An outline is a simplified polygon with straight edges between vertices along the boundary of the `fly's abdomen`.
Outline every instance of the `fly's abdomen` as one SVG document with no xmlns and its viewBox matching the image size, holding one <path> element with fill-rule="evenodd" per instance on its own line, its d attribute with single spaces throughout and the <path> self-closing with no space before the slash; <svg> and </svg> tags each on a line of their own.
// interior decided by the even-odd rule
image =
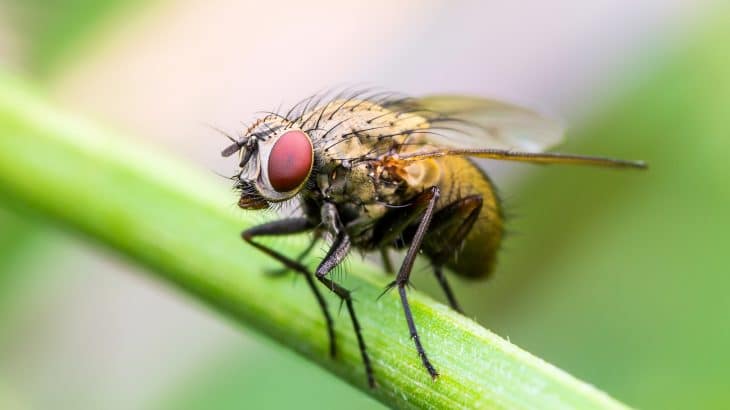
<svg viewBox="0 0 730 410">
<path fill-rule="evenodd" d="M 426 251 L 434 259 L 434 263 L 443 264 L 461 276 L 472 278 L 484 278 L 493 271 L 503 234 L 503 220 L 501 210 L 501 205 L 491 182 L 479 168 L 469 160 L 461 157 L 446 157 L 437 159 L 442 170 L 439 186 L 441 194 Z"/>
</svg>

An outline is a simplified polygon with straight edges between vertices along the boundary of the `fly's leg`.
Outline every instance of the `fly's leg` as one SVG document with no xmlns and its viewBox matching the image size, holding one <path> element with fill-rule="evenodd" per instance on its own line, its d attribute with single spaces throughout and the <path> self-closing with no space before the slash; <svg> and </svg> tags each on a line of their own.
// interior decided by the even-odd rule
<svg viewBox="0 0 730 410">
<path fill-rule="evenodd" d="M 423 209 L 421 219 L 398 273 L 396 279 L 388 288 L 397 287 L 403 307 L 404 313 L 409 329 L 410 335 L 414 342 L 418 353 L 424 366 L 433 379 L 438 378 L 438 373 L 430 362 L 422 345 L 416 328 L 406 294 L 406 289 L 413 266 L 415 260 L 419 252 L 425 236 L 431 222 L 434 213 L 434 209 L 440 195 L 440 189 L 435 186 L 429 189 L 419 196 L 416 200 L 415 207 Z"/>
<path fill-rule="evenodd" d="M 428 248 L 433 265 L 434 273 L 452 308 L 460 313 L 463 313 L 449 285 L 442 268 L 456 253 L 475 224 L 481 211 L 483 201 L 480 195 L 465 197 L 446 206 L 437 212 L 434 217 L 434 222 L 430 225 L 429 233 L 435 240 L 424 245 Z"/>
<path fill-rule="evenodd" d="M 388 251 L 389 246 L 399 248 L 404 242 L 404 232 L 417 221 L 424 211 L 428 201 L 420 200 L 417 197 L 411 205 L 393 211 L 387 214 L 378 221 L 374 228 L 373 237 L 376 238 L 376 245 L 380 250 L 382 263 L 387 274 L 395 275 L 396 272 Z"/>
<path fill-rule="evenodd" d="M 312 251 L 316 245 L 320 237 L 314 237 L 308 245 L 294 260 L 300 264 Z M 267 272 L 268 275 L 275 277 L 282 276 L 288 273 L 290 269 L 286 267 L 283 267 L 279 269 L 273 269 Z"/>
<path fill-rule="evenodd" d="M 306 279 L 308 285 L 314 294 L 325 318 L 329 339 L 330 357 L 336 357 L 336 342 L 334 330 L 334 323 L 328 310 L 326 301 L 317 287 L 309 270 L 298 261 L 289 258 L 270 248 L 255 241 L 254 238 L 260 236 L 271 236 L 295 234 L 305 232 L 313 228 L 306 218 L 293 218 L 265 223 L 246 230 L 241 233 L 242 238 L 250 244 L 283 264 L 286 268 L 302 274 Z"/>
<path fill-rule="evenodd" d="M 342 225 L 334 205 L 326 202 L 322 209 L 322 219 L 325 224 L 330 230 L 334 238 L 333 244 L 316 270 L 315 277 L 342 300 L 346 306 L 355 332 L 369 385 L 372 389 L 376 386 L 369 357 L 359 323 L 356 316 L 350 291 L 327 277 L 326 276 L 330 271 L 342 262 L 347 255 L 351 246 L 351 242 Z"/>
<path fill-rule="evenodd" d="M 386 247 L 381 247 L 380 250 L 381 254 L 381 258 L 385 271 L 390 275 L 391 275 L 395 274 L 395 270 Z"/>
<path fill-rule="evenodd" d="M 444 292 L 451 307 L 456 311 L 464 315 L 463 311 L 457 301 L 445 276 L 443 272 L 443 267 L 440 265 L 434 265 L 433 267 L 434 273 L 441 287 Z"/>
</svg>

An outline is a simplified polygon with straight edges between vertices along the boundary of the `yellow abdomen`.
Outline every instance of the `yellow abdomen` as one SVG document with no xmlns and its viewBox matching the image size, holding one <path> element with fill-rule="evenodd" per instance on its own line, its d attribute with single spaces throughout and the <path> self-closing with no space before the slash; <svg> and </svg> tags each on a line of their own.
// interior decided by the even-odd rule
<svg viewBox="0 0 730 410">
<path fill-rule="evenodd" d="M 484 278 L 493 270 L 496 260 L 496 255 L 500 245 L 503 234 L 503 220 L 500 202 L 493 185 L 485 173 L 467 158 L 451 156 L 436 159 L 441 169 L 441 176 L 439 184 L 442 193 L 436 209 L 440 209 L 467 196 L 479 195 L 482 199 L 482 206 L 477 219 L 464 241 L 446 265 L 457 274 L 471 278 Z"/>
</svg>

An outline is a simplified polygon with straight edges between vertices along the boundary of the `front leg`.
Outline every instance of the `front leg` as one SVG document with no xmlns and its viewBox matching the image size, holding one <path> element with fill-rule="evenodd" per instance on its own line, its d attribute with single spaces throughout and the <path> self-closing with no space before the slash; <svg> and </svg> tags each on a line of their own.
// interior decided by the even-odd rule
<svg viewBox="0 0 730 410">
<path fill-rule="evenodd" d="M 326 301 L 315 284 L 311 272 L 297 260 L 293 260 L 266 246 L 254 241 L 254 238 L 260 236 L 271 236 L 290 235 L 309 231 L 313 229 L 313 225 L 305 218 L 290 218 L 266 223 L 248 229 L 242 232 L 241 236 L 248 243 L 282 263 L 286 269 L 293 270 L 303 275 L 306 279 L 308 285 L 315 296 L 325 317 L 330 345 L 330 354 L 333 359 L 336 355 L 336 342 L 334 330 L 334 323 L 328 310 Z"/>
<path fill-rule="evenodd" d="M 359 323 L 356 316 L 350 291 L 326 276 L 330 271 L 342 262 L 347 255 L 351 246 L 351 242 L 341 222 L 335 206 L 330 203 L 325 203 L 322 209 L 322 219 L 323 223 L 334 237 L 333 244 L 316 270 L 315 273 L 316 278 L 326 286 L 334 293 L 345 303 L 355 331 L 369 386 L 375 388 L 375 382 L 369 357 Z"/>
<path fill-rule="evenodd" d="M 315 234 L 315 235 L 309 245 L 293 260 L 299 263 L 303 263 L 304 259 L 308 257 L 315 247 L 319 240 L 319 236 Z M 267 272 L 267 274 L 273 277 L 278 277 L 283 276 L 291 270 L 286 267 L 282 267 Z"/>
</svg>

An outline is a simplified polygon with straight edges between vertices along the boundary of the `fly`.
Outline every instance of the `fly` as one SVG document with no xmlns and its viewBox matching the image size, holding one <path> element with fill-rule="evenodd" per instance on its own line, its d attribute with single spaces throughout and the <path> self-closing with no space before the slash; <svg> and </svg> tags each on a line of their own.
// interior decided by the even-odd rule
<svg viewBox="0 0 730 410">
<path fill-rule="evenodd" d="M 503 234 L 503 217 L 501 204 L 491 180 L 470 158 L 481 158 L 548 164 L 559 163 L 642 169 L 647 167 L 644 162 L 600 157 L 543 152 L 562 141 L 563 131 L 557 124 L 529 110 L 499 101 L 455 95 L 438 95 L 419 98 L 401 98 L 357 93 L 347 97 L 341 95 L 330 99 L 311 97 L 297 104 L 287 114 L 267 113 L 255 122 L 223 152 L 223 156 L 239 154 L 239 170 L 233 178 L 240 193 L 239 206 L 244 209 L 263 209 L 289 201 L 297 201 L 303 211 L 301 216 L 269 222 L 242 231 L 242 239 L 282 263 L 284 267 L 304 276 L 324 315 L 328 331 L 330 356 L 335 357 L 337 350 L 332 318 L 317 281 L 334 293 L 344 302 L 355 331 L 368 383 L 372 387 L 376 386 L 373 371 L 349 290 L 327 275 L 354 249 L 381 252 L 386 270 L 396 275 L 385 291 L 396 289 L 401 300 L 409 332 L 424 368 L 434 380 L 439 375 L 423 348 L 409 305 L 406 289 L 415 259 L 419 252 L 429 259 L 436 277 L 451 307 L 462 312 L 444 274 L 444 267 L 466 278 L 486 278 L 493 271 Z M 257 242 L 256 237 L 295 234 L 311 231 L 313 239 L 307 250 L 295 259 Z M 331 240 L 329 250 L 314 272 L 310 272 L 301 262 L 317 241 L 325 237 Z M 405 258 L 396 272 L 388 256 L 388 249 L 406 249 Z"/>
</svg>

